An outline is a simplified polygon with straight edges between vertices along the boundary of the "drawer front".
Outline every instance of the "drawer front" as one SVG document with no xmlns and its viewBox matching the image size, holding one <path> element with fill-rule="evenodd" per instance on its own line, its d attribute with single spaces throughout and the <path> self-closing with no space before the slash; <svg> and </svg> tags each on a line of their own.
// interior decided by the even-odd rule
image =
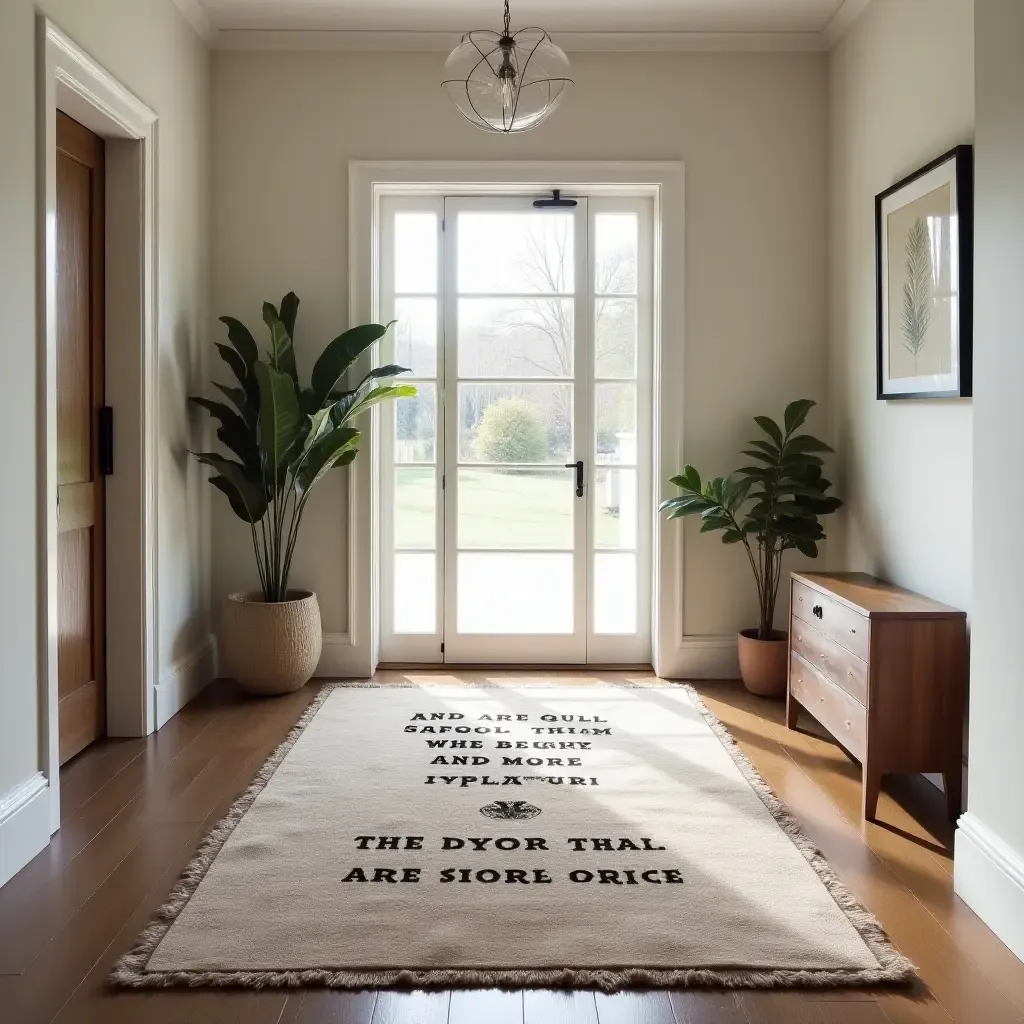
<svg viewBox="0 0 1024 1024">
<path fill-rule="evenodd" d="M 812 625 L 820 632 L 866 662 L 869 658 L 868 619 L 857 612 L 819 592 L 794 581 L 792 591 L 792 610 L 794 615 Z"/>
<path fill-rule="evenodd" d="M 847 692 L 818 673 L 797 654 L 790 653 L 790 689 L 793 696 L 858 760 L 863 761 L 866 748 L 866 709 L 851 697 Z"/>
<path fill-rule="evenodd" d="M 868 667 L 866 663 L 798 617 L 794 617 L 791 624 L 790 643 L 792 649 L 824 676 L 841 687 L 866 708 L 868 689 Z"/>
</svg>

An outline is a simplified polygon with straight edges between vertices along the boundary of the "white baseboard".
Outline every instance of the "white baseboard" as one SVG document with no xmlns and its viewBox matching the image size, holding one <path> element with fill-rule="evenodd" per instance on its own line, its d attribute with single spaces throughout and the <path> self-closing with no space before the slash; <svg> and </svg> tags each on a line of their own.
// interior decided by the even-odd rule
<svg viewBox="0 0 1024 1024">
<path fill-rule="evenodd" d="M 4 884 L 46 847 L 50 839 L 50 801 L 47 781 L 42 772 L 37 772 L 0 796 L 0 887 Z"/>
<path fill-rule="evenodd" d="M 739 679 L 739 670 L 736 635 L 692 635 L 682 637 L 675 649 L 659 654 L 658 663 L 655 667 L 661 677 L 671 679 Z"/>
<path fill-rule="evenodd" d="M 155 688 L 155 729 L 160 728 L 200 693 L 216 676 L 216 638 L 210 634 L 192 651 L 177 659 L 160 678 Z"/>
<path fill-rule="evenodd" d="M 1024 858 L 969 812 L 959 819 L 959 827 L 955 833 L 954 890 L 1018 958 L 1024 960 Z"/>
<path fill-rule="evenodd" d="M 314 673 L 314 678 L 367 678 L 369 674 L 366 654 L 352 643 L 350 635 L 346 633 L 323 633 L 321 658 Z"/>
</svg>

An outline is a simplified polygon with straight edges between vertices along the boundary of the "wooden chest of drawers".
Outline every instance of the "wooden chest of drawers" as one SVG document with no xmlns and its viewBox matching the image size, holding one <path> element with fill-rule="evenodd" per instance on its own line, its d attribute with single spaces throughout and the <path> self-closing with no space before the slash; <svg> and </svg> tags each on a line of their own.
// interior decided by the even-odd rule
<svg viewBox="0 0 1024 1024">
<path fill-rule="evenodd" d="M 795 728 L 800 706 L 813 715 L 862 766 L 863 782 L 862 807 L 864 819 L 874 820 L 882 775 L 899 772 L 942 772 L 950 817 L 956 819 L 961 806 L 963 725 L 967 671 L 966 614 L 861 573 L 792 573 L 791 602 L 787 727 Z"/>
</svg>

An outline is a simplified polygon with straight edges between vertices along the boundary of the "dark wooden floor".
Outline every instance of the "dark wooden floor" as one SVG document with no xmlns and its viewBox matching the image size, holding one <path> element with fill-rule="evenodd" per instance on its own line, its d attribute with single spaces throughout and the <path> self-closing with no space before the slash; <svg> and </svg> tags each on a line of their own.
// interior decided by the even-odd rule
<svg viewBox="0 0 1024 1024">
<path fill-rule="evenodd" d="M 951 834 L 938 792 L 921 779 L 908 779 L 882 795 L 878 824 L 860 824 L 859 770 L 835 745 L 815 735 L 787 733 L 782 723 L 782 705 L 748 696 L 738 684 L 700 684 L 702 692 L 854 893 L 876 913 L 900 948 L 920 966 L 923 981 L 910 993 L 825 990 L 818 992 L 654 992 L 612 996 L 542 992 L 344 993 L 318 991 L 112 993 L 105 988 L 106 974 L 165 897 L 202 835 L 216 822 L 312 698 L 314 688 L 274 701 L 247 701 L 223 685 L 212 687 L 150 739 L 99 743 L 69 764 L 62 775 L 63 824 L 50 846 L 0 891 L 0 1021 L 16 1024 L 57 1021 L 67 1024 L 456 1024 L 902 1024 L 952 1020 L 980 1024 L 1024 1023 L 1024 964 L 1015 958 L 952 892 Z M 445 681 L 539 681 L 552 675 L 466 672 Z M 559 676 L 576 683 L 613 674 Z M 399 673 L 380 673 L 383 682 Z"/>
</svg>

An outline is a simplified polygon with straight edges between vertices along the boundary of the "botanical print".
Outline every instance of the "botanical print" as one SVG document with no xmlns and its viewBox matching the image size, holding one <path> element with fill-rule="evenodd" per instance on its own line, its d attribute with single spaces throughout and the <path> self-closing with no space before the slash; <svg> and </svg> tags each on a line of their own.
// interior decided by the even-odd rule
<svg viewBox="0 0 1024 1024">
<path fill-rule="evenodd" d="M 889 379 L 950 374 L 952 370 L 952 346 L 956 297 L 953 283 L 950 184 L 945 184 L 888 215 L 888 319 Z"/>
</svg>

